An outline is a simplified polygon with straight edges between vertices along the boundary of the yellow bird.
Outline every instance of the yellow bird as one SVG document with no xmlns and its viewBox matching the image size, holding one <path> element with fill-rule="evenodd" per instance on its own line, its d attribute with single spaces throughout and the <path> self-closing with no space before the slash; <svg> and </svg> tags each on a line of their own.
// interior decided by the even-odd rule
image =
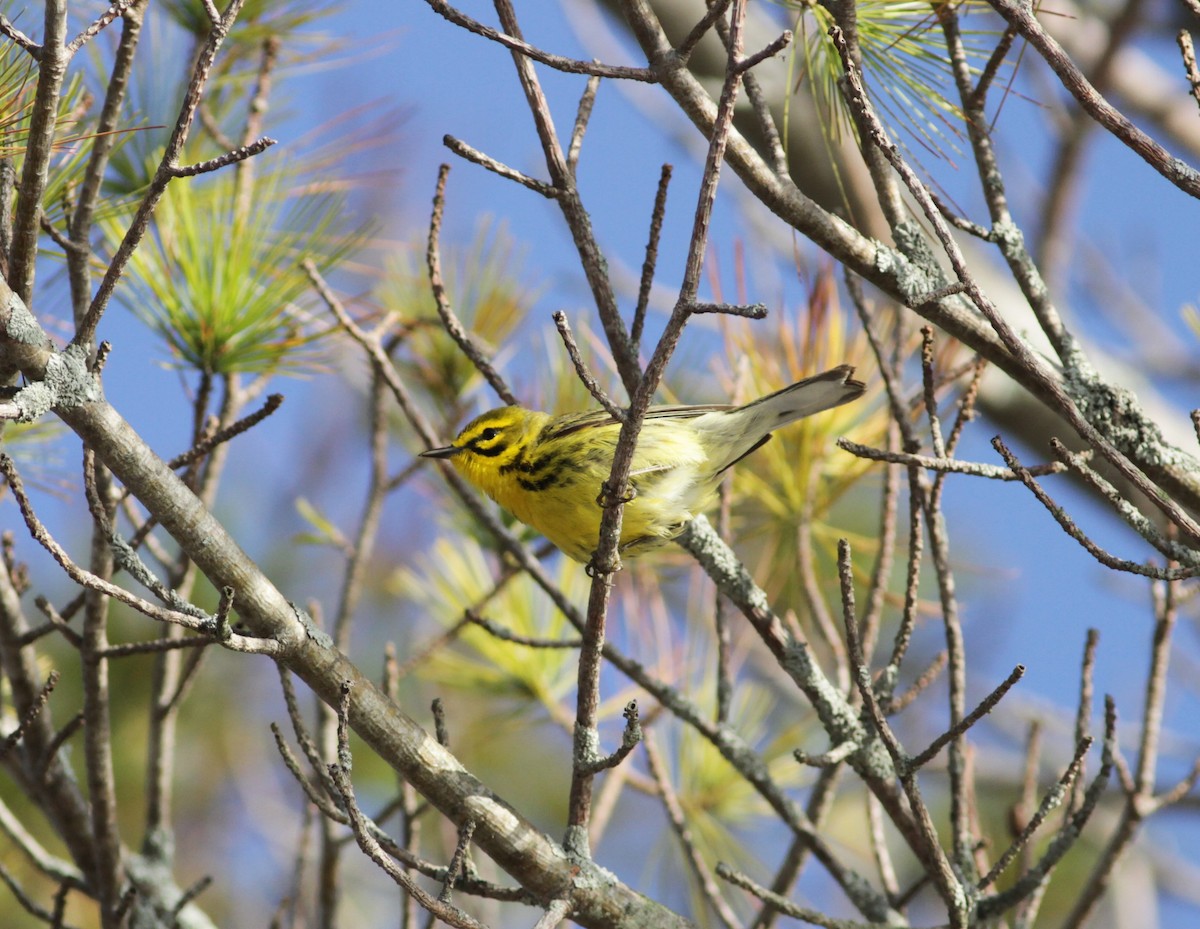
<svg viewBox="0 0 1200 929">
<path fill-rule="evenodd" d="M 602 510 L 596 499 L 610 473 L 621 425 L 603 410 L 554 416 L 516 406 L 505 406 L 482 414 L 467 424 L 449 446 L 421 452 L 423 457 L 449 459 L 465 478 L 521 521 L 539 531 L 570 558 L 587 564 L 597 547 Z M 685 523 L 711 503 L 724 471 L 766 442 L 775 428 L 858 398 L 866 385 L 852 378 L 854 368 L 845 364 L 739 407 L 706 405 L 652 407 L 646 414 L 632 462 L 630 481 L 634 497 L 624 508 L 619 549 L 623 556 L 637 555 L 661 547 L 680 533 Z"/>
</svg>

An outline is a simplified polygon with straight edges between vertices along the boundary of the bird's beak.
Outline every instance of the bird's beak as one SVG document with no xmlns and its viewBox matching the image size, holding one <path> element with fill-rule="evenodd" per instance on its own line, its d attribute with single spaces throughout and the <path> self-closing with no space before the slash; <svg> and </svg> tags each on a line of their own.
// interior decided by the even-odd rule
<svg viewBox="0 0 1200 929">
<path fill-rule="evenodd" d="M 446 446 L 446 447 L 431 449 L 419 453 L 420 457 L 440 459 L 445 459 L 450 458 L 459 453 L 462 449 L 455 446 Z"/>
</svg>

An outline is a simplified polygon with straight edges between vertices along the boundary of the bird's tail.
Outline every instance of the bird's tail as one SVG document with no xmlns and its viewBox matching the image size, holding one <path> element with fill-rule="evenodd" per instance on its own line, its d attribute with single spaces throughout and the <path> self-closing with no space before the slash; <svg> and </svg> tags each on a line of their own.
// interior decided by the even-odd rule
<svg viewBox="0 0 1200 929">
<path fill-rule="evenodd" d="M 750 417 L 755 422 L 762 422 L 767 432 L 793 421 L 851 401 L 860 396 L 865 389 L 865 384 L 852 378 L 855 369 L 849 365 L 842 365 L 823 373 L 806 378 L 778 391 L 758 399 L 738 409 L 736 413 Z"/>
<path fill-rule="evenodd" d="M 865 391 L 865 384 L 852 378 L 854 367 L 842 365 L 823 373 L 807 378 L 736 409 L 703 417 L 704 423 L 696 422 L 697 427 L 725 433 L 723 443 L 730 451 L 727 461 L 721 465 L 720 470 L 728 468 L 767 441 L 772 431 L 791 422 L 854 400 Z"/>
</svg>

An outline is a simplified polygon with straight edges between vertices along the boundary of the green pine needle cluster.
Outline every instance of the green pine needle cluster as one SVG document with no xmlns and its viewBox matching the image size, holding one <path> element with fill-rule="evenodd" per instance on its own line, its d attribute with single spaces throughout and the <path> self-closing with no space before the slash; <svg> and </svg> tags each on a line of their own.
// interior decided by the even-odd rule
<svg viewBox="0 0 1200 929">
<path fill-rule="evenodd" d="M 360 244 L 361 236 L 345 227 L 343 198 L 330 194 L 293 193 L 278 174 L 257 179 L 251 200 L 240 200 L 235 171 L 225 171 L 209 179 L 172 182 L 156 210 L 151 232 L 133 257 L 119 299 L 165 342 L 173 364 L 216 375 L 301 370 L 317 361 L 312 342 L 328 332 L 327 321 L 316 322 L 309 310 L 313 289 L 299 262 L 310 256 L 323 272 Z M 124 224 L 110 220 L 102 225 L 113 247 L 124 232 Z"/>
<path fill-rule="evenodd" d="M 89 147 L 80 143 L 89 137 L 78 116 L 85 93 L 84 82 L 78 74 L 72 74 L 62 90 L 56 120 L 59 132 L 54 141 L 55 160 L 54 168 L 49 174 L 43 203 L 47 219 L 52 222 L 59 221 L 69 203 L 72 185 L 81 177 Z M 30 127 L 30 120 L 37 77 L 26 55 L 15 43 L 4 41 L 0 46 L 0 158 L 11 159 L 16 176 L 20 176 Z"/>
<path fill-rule="evenodd" d="M 959 151 L 963 113 L 955 101 L 944 38 L 934 6 L 912 0 L 863 0 L 855 5 L 855 16 L 864 77 L 873 100 L 881 115 L 899 132 L 901 145 L 910 140 L 927 152 L 948 160 Z M 838 84 L 845 72 L 828 31 L 836 20 L 828 7 L 806 0 L 788 0 L 787 6 L 798 10 L 795 30 L 800 37 L 792 64 L 795 74 L 794 86 L 807 82 L 827 122 L 821 128 L 831 142 L 858 134 Z M 968 47 L 971 58 L 978 59 L 984 52 Z M 958 4 L 960 17 L 969 4 Z"/>
</svg>

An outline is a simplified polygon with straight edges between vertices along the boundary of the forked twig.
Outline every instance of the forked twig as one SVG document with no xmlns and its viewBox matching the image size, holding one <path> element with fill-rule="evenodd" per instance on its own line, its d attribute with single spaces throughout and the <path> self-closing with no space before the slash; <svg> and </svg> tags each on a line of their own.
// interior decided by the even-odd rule
<svg viewBox="0 0 1200 929">
<path fill-rule="evenodd" d="M 337 713 L 338 762 L 327 765 L 327 771 L 342 800 L 351 827 L 360 849 L 399 886 L 419 901 L 420 905 L 443 922 L 458 929 L 488 929 L 485 925 L 457 907 L 430 895 L 387 855 L 367 826 L 367 822 L 358 805 L 350 777 L 349 714 L 349 685 L 345 683 Z"/>
<path fill-rule="evenodd" d="M 443 163 L 439 170 L 430 222 L 426 257 L 431 291 L 439 314 L 446 331 L 506 405 L 518 405 L 518 400 L 464 327 L 451 306 L 442 275 L 440 251 L 440 234 L 445 204 L 445 189 L 450 167 Z"/>
</svg>

